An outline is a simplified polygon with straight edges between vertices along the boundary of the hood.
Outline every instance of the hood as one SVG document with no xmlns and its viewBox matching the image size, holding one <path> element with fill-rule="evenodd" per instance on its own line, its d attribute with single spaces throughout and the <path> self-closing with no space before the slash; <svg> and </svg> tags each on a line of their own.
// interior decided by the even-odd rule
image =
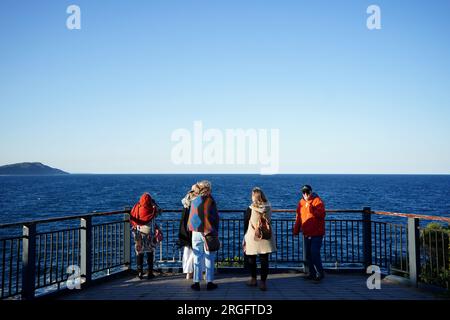
<svg viewBox="0 0 450 320">
<path fill-rule="evenodd" d="M 152 199 L 149 193 L 144 193 L 141 197 L 139 201 L 140 206 L 145 207 L 151 207 L 152 205 Z"/>
</svg>

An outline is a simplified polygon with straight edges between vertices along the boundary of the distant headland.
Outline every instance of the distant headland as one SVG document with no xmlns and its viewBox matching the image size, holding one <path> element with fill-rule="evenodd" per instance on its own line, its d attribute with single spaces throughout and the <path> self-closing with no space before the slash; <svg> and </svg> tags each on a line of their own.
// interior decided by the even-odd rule
<svg viewBox="0 0 450 320">
<path fill-rule="evenodd" d="M 53 168 L 43 164 L 39 162 L 25 162 L 23 163 L 19 163 L 0 166 L 0 175 L 57 175 L 70 174 L 66 172 L 59 169 Z"/>
</svg>

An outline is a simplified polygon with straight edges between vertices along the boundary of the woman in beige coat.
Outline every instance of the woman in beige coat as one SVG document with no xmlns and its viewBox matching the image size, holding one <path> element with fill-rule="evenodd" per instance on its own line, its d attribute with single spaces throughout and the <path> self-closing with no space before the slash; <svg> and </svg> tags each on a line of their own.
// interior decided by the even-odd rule
<svg viewBox="0 0 450 320">
<path fill-rule="evenodd" d="M 273 232 L 270 239 L 259 239 L 256 235 L 256 230 L 258 227 L 261 217 L 266 218 L 270 226 L 271 222 L 271 206 L 269 202 L 261 189 L 256 186 L 252 191 L 252 203 L 247 210 L 245 225 L 249 224 L 244 237 L 243 246 L 244 251 L 251 274 L 251 278 L 247 285 L 252 286 L 257 286 L 256 258 L 258 254 L 261 264 L 261 279 L 259 287 L 264 291 L 266 290 L 266 281 L 269 269 L 269 255 L 277 250 L 275 238 Z"/>
</svg>

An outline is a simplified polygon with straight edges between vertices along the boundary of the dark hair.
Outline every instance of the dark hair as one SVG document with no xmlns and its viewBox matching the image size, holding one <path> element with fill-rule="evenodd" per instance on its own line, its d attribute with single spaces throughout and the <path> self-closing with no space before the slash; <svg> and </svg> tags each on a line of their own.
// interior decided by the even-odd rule
<svg viewBox="0 0 450 320">
<path fill-rule="evenodd" d="M 312 187 L 309 185 L 304 185 L 301 190 L 303 194 L 304 193 L 307 192 L 307 193 L 311 193 L 312 191 Z"/>
</svg>

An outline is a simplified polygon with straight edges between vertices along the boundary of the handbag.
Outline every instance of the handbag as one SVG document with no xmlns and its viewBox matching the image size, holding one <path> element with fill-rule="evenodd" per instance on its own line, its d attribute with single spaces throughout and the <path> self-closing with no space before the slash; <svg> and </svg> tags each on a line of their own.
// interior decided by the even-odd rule
<svg viewBox="0 0 450 320">
<path fill-rule="evenodd" d="M 205 242 L 205 250 L 210 252 L 214 252 L 219 250 L 221 246 L 221 244 L 218 235 L 212 234 L 208 234 L 204 236 Z"/>
<path fill-rule="evenodd" d="M 163 241 L 163 234 L 161 230 L 158 225 L 155 224 L 155 231 L 153 239 L 153 241 L 155 244 L 159 243 Z"/>
</svg>

